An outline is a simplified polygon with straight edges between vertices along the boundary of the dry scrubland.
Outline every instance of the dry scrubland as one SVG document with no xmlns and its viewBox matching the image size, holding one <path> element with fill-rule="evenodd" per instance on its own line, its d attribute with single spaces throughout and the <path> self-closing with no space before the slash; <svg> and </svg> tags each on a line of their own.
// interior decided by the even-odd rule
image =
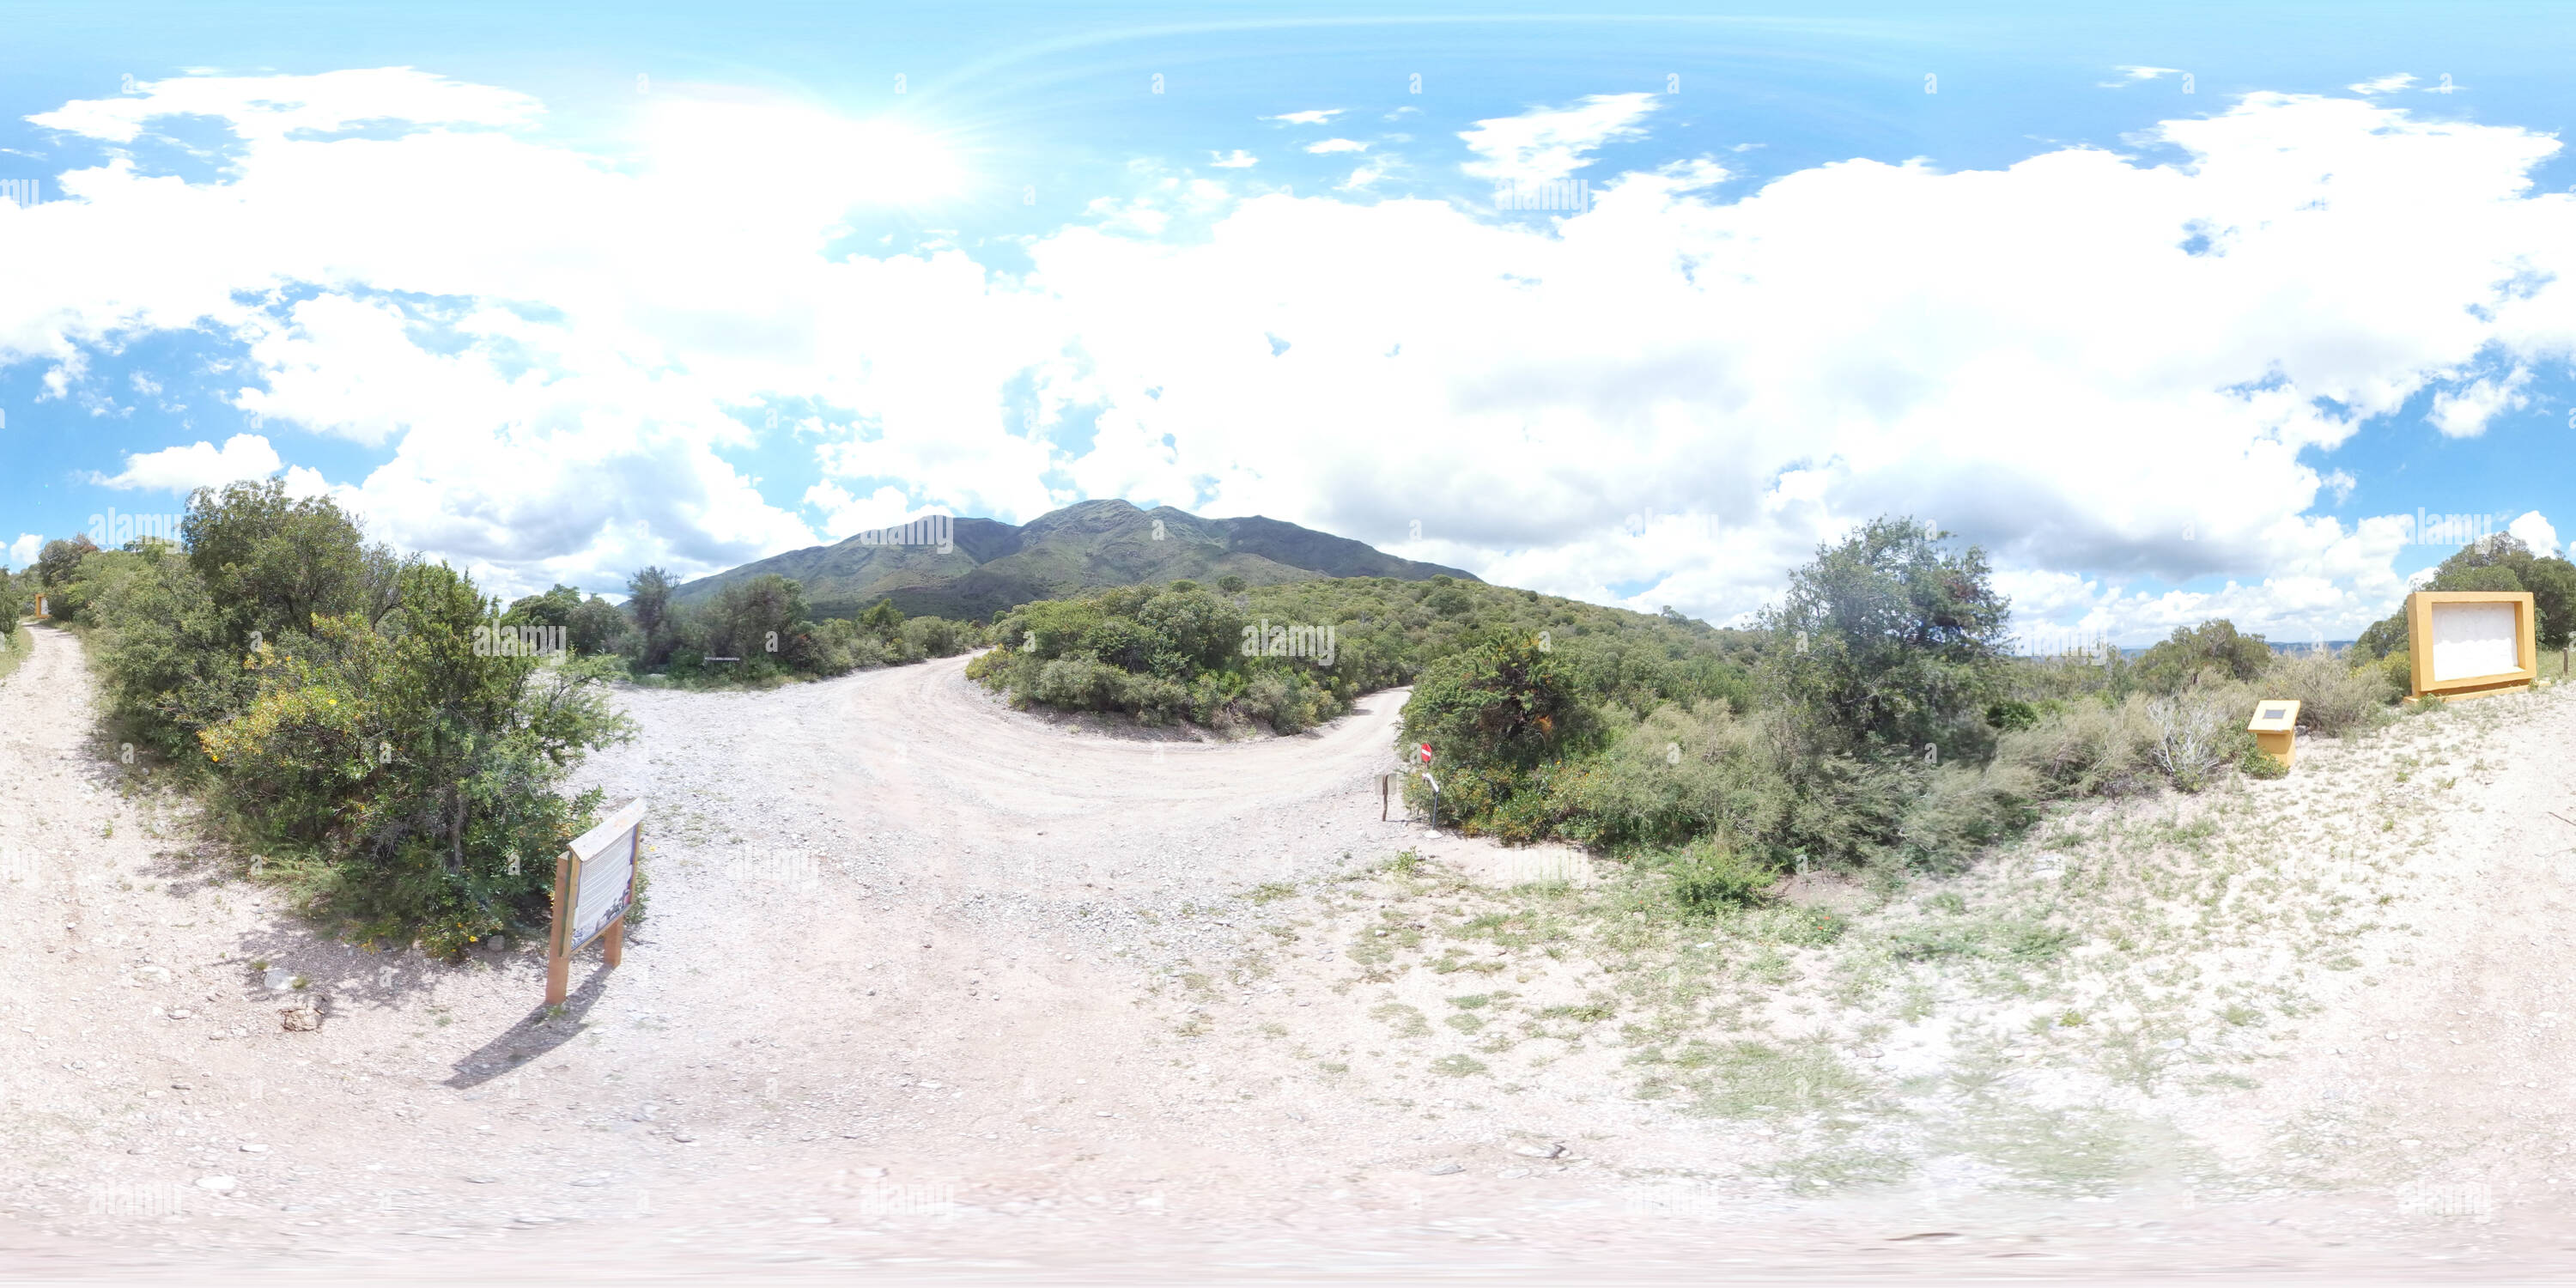
<svg viewBox="0 0 2576 1288">
<path fill-rule="evenodd" d="M 567 1014 L 537 1008 L 543 962 L 526 945 L 482 945 L 460 966 L 329 942 L 287 915 L 241 857 L 198 842 L 189 808 L 93 739 L 77 642 L 46 629 L 2 693 L 20 716 L 0 736 L 0 841 L 19 857 L 0 893 L 12 982 L 5 995 L 0 1255 L 32 1269 L 300 1266 L 425 1274 L 624 1265 L 831 1274 L 1131 1266 L 1193 1280 L 1210 1264 L 1334 1272 L 1568 1268 L 1991 1271 L 2010 1256 L 2062 1271 L 2422 1267 L 2431 1256 L 2537 1266 L 2556 1250 L 2576 1169 L 2563 1156 L 2568 862 L 2576 710 L 2557 692 L 2457 705 L 2344 744 L 2310 739 L 2290 778 L 2063 812 L 1964 876 L 1875 891 L 1810 873 L 1770 907 L 1687 921 L 1654 886 L 1560 850 L 1505 851 L 1376 817 L 1400 690 L 1303 737 L 1224 745 L 1042 720 L 995 703 L 948 661 L 757 694 L 622 693 L 641 735 L 586 766 L 581 784 L 651 798 L 652 908 L 614 976 L 583 960 Z M 321 1029 L 286 1032 L 278 1010 L 317 996 Z"/>
</svg>

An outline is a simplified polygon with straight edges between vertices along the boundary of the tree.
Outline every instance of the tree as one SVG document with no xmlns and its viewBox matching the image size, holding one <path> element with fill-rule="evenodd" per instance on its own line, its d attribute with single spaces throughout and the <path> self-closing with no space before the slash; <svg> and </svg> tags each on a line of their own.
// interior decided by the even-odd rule
<svg viewBox="0 0 2576 1288">
<path fill-rule="evenodd" d="M 626 608 L 635 623 L 639 665 L 648 668 L 660 666 L 669 656 L 676 643 L 676 632 L 670 619 L 670 601 L 674 586 L 671 576 L 657 566 L 644 568 L 632 576 L 627 583 L 628 599 Z"/>
<path fill-rule="evenodd" d="M 893 605 L 890 598 L 883 598 L 862 613 L 857 621 L 862 629 L 888 639 L 895 638 L 905 618 L 904 614 Z"/>
<path fill-rule="evenodd" d="M 616 605 L 594 594 L 568 615 L 568 636 L 571 649 L 580 654 L 603 654 L 622 651 L 632 629 L 626 616 Z"/>
<path fill-rule="evenodd" d="M 390 608 L 404 565 L 382 546 L 369 549 L 357 524 L 328 497 L 288 499 L 281 479 L 235 481 L 219 491 L 202 488 L 193 493 L 181 528 L 188 559 L 220 609 L 233 647 L 246 650 L 254 632 L 266 640 L 309 633 L 316 618 L 358 612 L 378 621 Z"/>
<path fill-rule="evenodd" d="M 777 574 L 766 574 L 725 586 L 707 610 L 704 622 L 705 645 L 710 656 L 726 656 L 787 666 L 799 665 L 810 656 L 808 645 L 811 621 L 800 583 Z"/>
<path fill-rule="evenodd" d="M 1146 665 L 1153 673 L 1176 679 L 1185 679 L 1202 670 L 1223 670 L 1238 658 L 1245 624 L 1229 603 L 1206 589 L 1168 590 L 1145 602 L 1136 612 L 1135 622 L 1152 643 Z"/>
<path fill-rule="evenodd" d="M 511 603 L 502 620 L 505 625 L 551 628 L 568 628 L 583 602 L 579 589 L 558 583 L 543 594 L 523 597 Z"/>
<path fill-rule="evenodd" d="M 1945 551 L 1922 523 L 1905 517 L 1881 517 L 1837 545 L 1819 545 L 1815 562 L 1794 571 L 1784 601 L 1764 616 L 1773 640 L 1765 663 L 1774 686 L 1833 750 L 1911 751 L 1924 744 L 1972 748 L 1992 737 L 1981 715 L 1995 693 L 2006 654 L 2009 601 L 1993 590 L 1983 550 Z"/>
<path fill-rule="evenodd" d="M 1495 637 L 1425 667 L 1403 712 L 1404 739 L 1408 744 L 1429 743 L 1446 762 L 1470 769 L 1527 770 L 1590 736 L 1596 728 L 1590 710 L 1579 701 L 1574 678 L 1562 660 L 1516 632 Z"/>
<path fill-rule="evenodd" d="M 50 589 L 66 586 L 71 582 L 81 561 L 90 554 L 98 553 L 99 548 L 85 535 L 76 535 L 72 538 L 49 541 L 42 547 L 35 567 L 40 585 Z"/>
<path fill-rule="evenodd" d="M 1217 583 L 1219 590 L 1228 595 L 1241 594 L 1245 589 L 1247 584 L 1244 578 L 1235 574 L 1226 574 L 1218 579 Z"/>
<path fill-rule="evenodd" d="M 2178 693 L 2189 685 L 2194 676 L 2204 672 L 2245 682 L 2261 676 L 2271 665 L 2275 654 L 2263 636 L 2240 634 L 2228 619 L 2212 619 L 2190 628 L 2176 628 L 2170 638 L 2151 647 L 2138 663 L 2142 676 L 2149 688 L 2162 693 Z"/>
</svg>

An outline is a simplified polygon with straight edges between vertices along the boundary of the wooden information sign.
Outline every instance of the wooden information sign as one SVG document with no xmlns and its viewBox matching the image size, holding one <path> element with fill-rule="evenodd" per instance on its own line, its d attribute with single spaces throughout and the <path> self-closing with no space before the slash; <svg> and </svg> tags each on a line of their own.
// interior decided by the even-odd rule
<svg viewBox="0 0 2576 1288">
<path fill-rule="evenodd" d="M 2449 592 L 2417 591 L 2409 596 L 2407 607 L 2413 697 L 2435 694 L 2452 699 L 2526 690 L 2537 676 L 2535 637 L 2535 596 L 2530 592 Z"/>
<path fill-rule="evenodd" d="M 603 939 L 605 963 L 612 969 L 621 963 L 624 916 L 632 902 L 645 802 L 639 797 L 619 807 L 589 831 L 572 841 L 558 859 L 553 901 L 553 926 L 549 941 L 547 1005 L 561 1004 L 568 996 L 571 957 L 595 938 Z"/>
</svg>

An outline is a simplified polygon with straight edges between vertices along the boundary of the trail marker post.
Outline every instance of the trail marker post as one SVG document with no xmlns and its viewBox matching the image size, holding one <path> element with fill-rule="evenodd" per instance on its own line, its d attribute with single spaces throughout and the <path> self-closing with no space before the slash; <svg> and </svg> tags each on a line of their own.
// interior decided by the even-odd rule
<svg viewBox="0 0 2576 1288">
<path fill-rule="evenodd" d="M 550 936 L 546 1004 L 559 1005 L 568 997 L 571 957 L 594 938 L 602 939 L 606 965 L 613 969 L 621 963 L 624 919 L 632 903 L 645 801 L 638 797 L 619 807 L 592 829 L 572 841 L 558 857 L 553 902 L 553 924 Z"/>
</svg>

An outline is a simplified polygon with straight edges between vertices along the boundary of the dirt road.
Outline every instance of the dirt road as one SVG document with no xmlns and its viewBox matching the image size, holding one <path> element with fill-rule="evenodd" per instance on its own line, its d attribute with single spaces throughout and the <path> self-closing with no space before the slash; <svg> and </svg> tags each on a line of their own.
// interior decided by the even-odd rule
<svg viewBox="0 0 2576 1288">
<path fill-rule="evenodd" d="M 92 736 L 95 697 L 70 636 L 40 630 L 36 657 L 0 689 L 7 1014 L 0 1266 L 61 1276 L 519 1278 L 586 1272 L 1202 1280 L 1323 1275 L 1704 1278 L 1709 1268 L 1848 1277 L 1949 1273 L 2353 1275 L 2549 1265 L 2559 1211 L 2544 1205 L 2409 1225 L 2331 1189 L 2230 1202 L 2153 1177 L 2102 1201 L 1942 1183 L 1800 1195 L 1763 1171 L 1795 1124 L 1714 1118 L 1638 1094 L 1632 1040 L 1581 1013 L 1608 989 L 1606 962 L 1505 932 L 1439 947 L 1438 918 L 1473 914 L 1478 883 L 1423 887 L 1380 866 L 1411 846 L 1504 884 L 1531 861 L 1378 819 L 1400 691 L 1308 736 L 1202 744 L 1013 713 L 962 679 L 962 658 L 752 694 L 624 693 L 641 735 L 584 766 L 583 782 L 649 800 L 650 909 L 614 974 L 583 958 L 566 1015 L 541 1011 L 542 961 L 518 944 L 453 965 L 333 943 L 282 912 L 239 857 L 198 843 L 189 814 Z M 2515 987 L 2531 1023 L 2465 1037 L 2454 1062 L 2504 1080 L 2539 1081 L 2559 1031 L 2536 1018 L 2570 928 L 2557 868 L 2483 873 L 2519 909 L 2509 935 L 2455 935 L 2418 975 L 2352 1000 L 2283 1061 L 2281 1087 L 2381 1023 L 2437 1042 L 2434 1015 L 2460 989 Z M 2570 757 L 2503 756 L 2443 810 L 2533 830 Z M 2476 1133 L 2523 1161 L 2554 1083 L 2502 1120 L 2482 1101 L 2409 1131 Z M 2416 1081 L 2373 1082 L 2369 1102 L 2447 1112 L 2439 1065 L 2419 1058 Z M 1554 1035 L 1505 1044 L 1477 1027 L 1518 1004 Z M 2576 739 L 2567 706 L 2482 737 Z M 299 991 L 326 996 L 320 1032 L 285 1032 L 277 1011 Z"/>
</svg>

